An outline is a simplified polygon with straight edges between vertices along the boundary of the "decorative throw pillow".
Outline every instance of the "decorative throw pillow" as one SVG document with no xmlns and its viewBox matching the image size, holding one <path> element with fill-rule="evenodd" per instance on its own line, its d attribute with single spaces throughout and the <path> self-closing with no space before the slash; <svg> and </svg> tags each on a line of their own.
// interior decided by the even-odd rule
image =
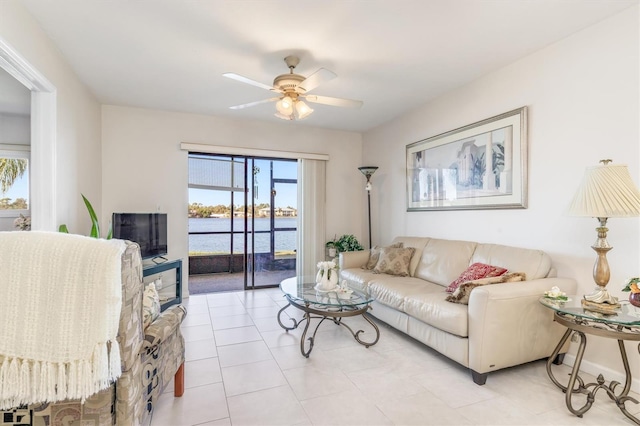
<svg viewBox="0 0 640 426">
<path fill-rule="evenodd" d="M 146 286 L 144 291 L 143 298 L 143 328 L 145 329 L 156 319 L 157 319 L 160 313 L 160 306 L 159 295 L 155 287 L 155 283 L 151 283 Z"/>
<path fill-rule="evenodd" d="M 361 269 L 369 270 L 373 270 L 378 262 L 380 254 L 385 247 L 374 246 L 370 251 L 370 255 L 369 259 L 366 264 Z M 394 248 L 403 248 L 403 242 L 398 242 L 387 247 Z"/>
<path fill-rule="evenodd" d="M 507 273 L 497 277 L 492 277 L 484 278 L 463 283 L 457 288 L 453 294 L 447 296 L 446 301 L 468 305 L 470 295 L 472 290 L 476 287 L 491 284 L 525 281 L 526 279 L 526 274 L 517 272 L 515 273 Z"/>
<path fill-rule="evenodd" d="M 507 272 L 507 269 L 500 267 L 479 263 L 474 263 L 467 268 L 462 274 L 447 287 L 446 291 L 450 293 L 454 292 L 460 284 L 466 282 L 483 278 L 496 277 L 501 275 Z"/>
<path fill-rule="evenodd" d="M 385 273 L 390 275 L 403 276 L 408 276 L 411 259 L 415 251 L 415 248 L 386 247 L 382 249 L 377 263 L 373 270 L 374 273 Z"/>
</svg>

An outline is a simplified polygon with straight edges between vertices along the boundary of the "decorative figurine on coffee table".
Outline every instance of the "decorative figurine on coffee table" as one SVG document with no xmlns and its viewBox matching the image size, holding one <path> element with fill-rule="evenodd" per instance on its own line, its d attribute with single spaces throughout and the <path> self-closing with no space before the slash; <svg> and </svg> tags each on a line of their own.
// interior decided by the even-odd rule
<svg viewBox="0 0 640 426">
<path fill-rule="evenodd" d="M 335 262 L 333 261 L 318 262 L 317 266 L 318 270 L 316 277 L 316 284 L 315 289 L 321 291 L 330 291 L 334 290 L 337 286 L 338 282 L 338 268 Z"/>
</svg>

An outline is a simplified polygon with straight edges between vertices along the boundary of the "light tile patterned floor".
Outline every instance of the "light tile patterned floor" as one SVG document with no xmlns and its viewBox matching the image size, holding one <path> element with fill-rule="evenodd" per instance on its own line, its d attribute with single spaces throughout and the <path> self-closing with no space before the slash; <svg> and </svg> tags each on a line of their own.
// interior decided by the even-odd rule
<svg viewBox="0 0 640 426">
<path fill-rule="evenodd" d="M 158 401 L 151 426 L 206 425 L 619 425 L 632 425 L 602 391 L 598 393 L 594 406 L 582 419 L 572 416 L 565 406 L 563 393 L 552 385 L 545 371 L 545 362 L 539 361 L 490 374 L 485 386 L 475 385 L 466 369 L 380 322 L 381 335 L 379 343 L 367 349 L 356 343 L 346 329 L 327 323 L 321 324 L 310 359 L 303 358 L 299 348 L 300 329 L 287 333 L 278 326 L 275 315 L 285 302 L 279 289 L 264 289 L 255 291 L 194 295 L 184 301 L 189 313 L 182 326 L 186 342 L 185 395 L 174 399 L 172 383 Z M 362 318 L 347 318 L 349 324 L 365 330 L 364 339 L 373 332 Z M 640 416 L 640 405 L 627 403 L 628 410 Z M 291 307 L 286 312 L 300 319 L 300 312 Z M 567 366 L 560 366 L 557 376 L 571 371 Z"/>
</svg>

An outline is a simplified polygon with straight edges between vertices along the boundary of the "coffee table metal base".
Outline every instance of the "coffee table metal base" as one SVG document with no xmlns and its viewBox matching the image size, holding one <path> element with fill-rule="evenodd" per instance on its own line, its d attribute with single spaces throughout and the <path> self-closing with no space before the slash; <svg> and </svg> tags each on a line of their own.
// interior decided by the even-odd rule
<svg viewBox="0 0 640 426">
<path fill-rule="evenodd" d="M 278 322 L 281 327 L 287 331 L 295 329 L 301 324 L 306 321 L 305 327 L 300 342 L 300 347 L 302 355 L 308 358 L 313 348 L 316 334 L 319 327 L 325 320 L 330 319 L 334 324 L 343 326 L 348 329 L 357 342 L 367 347 L 374 345 L 378 342 L 380 335 L 379 328 L 365 314 L 368 309 L 371 309 L 370 305 L 349 309 L 332 311 L 327 309 L 321 309 L 310 303 L 299 304 L 294 301 L 287 297 L 288 303 L 278 313 Z M 355 331 L 341 320 L 345 317 L 351 317 L 361 315 L 373 328 L 376 334 L 375 339 L 370 342 L 365 341 L 360 338 L 360 334 L 365 330 L 359 330 Z M 298 321 L 293 318 L 288 318 L 293 322 L 293 326 L 289 327 L 284 324 L 281 319 L 281 315 L 290 305 L 304 312 L 304 316 L 302 320 Z M 314 329 L 312 335 L 306 339 L 306 336 L 311 324 L 311 319 L 321 319 Z M 308 339 L 308 349 L 305 347 Z"/>
</svg>

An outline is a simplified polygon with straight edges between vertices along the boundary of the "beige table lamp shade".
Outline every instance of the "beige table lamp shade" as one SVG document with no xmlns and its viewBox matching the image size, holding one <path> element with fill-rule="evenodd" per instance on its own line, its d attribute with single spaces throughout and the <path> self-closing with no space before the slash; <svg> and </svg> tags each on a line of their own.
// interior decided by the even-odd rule
<svg viewBox="0 0 640 426">
<path fill-rule="evenodd" d="M 640 193 L 633 182 L 626 165 L 604 164 L 587 168 L 580 186 L 569 208 L 569 214 L 576 216 L 585 216 L 598 218 L 625 217 L 640 216 Z"/>
</svg>

